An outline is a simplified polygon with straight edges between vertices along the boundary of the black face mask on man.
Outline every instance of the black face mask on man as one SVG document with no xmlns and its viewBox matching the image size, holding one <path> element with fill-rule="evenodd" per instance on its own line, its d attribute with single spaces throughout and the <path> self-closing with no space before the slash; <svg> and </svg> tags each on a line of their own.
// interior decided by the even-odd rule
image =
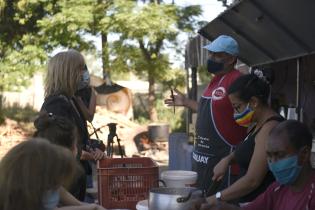
<svg viewBox="0 0 315 210">
<path fill-rule="evenodd" d="M 224 68 L 224 62 L 217 62 L 211 59 L 208 59 L 207 62 L 207 69 L 209 73 L 213 73 L 214 74 L 223 70 Z"/>
</svg>

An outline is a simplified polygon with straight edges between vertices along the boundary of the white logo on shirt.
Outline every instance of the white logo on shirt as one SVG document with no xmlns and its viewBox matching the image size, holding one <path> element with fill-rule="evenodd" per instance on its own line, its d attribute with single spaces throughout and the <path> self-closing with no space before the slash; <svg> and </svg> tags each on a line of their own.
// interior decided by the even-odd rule
<svg viewBox="0 0 315 210">
<path fill-rule="evenodd" d="M 197 162 L 207 164 L 209 157 L 199 155 L 195 153 L 193 153 L 193 159 Z"/>
<path fill-rule="evenodd" d="M 215 89 L 212 91 L 212 100 L 220 100 L 224 98 L 226 94 L 226 91 L 224 87 L 219 87 Z"/>
</svg>

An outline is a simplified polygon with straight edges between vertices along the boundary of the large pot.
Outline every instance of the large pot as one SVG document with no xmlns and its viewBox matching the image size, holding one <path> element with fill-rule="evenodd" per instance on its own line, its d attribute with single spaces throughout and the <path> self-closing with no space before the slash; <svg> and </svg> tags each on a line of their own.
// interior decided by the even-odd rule
<svg viewBox="0 0 315 210">
<path fill-rule="evenodd" d="M 148 132 L 149 140 L 155 142 L 167 142 L 169 138 L 169 125 L 164 123 L 152 123 L 148 125 Z"/>
<path fill-rule="evenodd" d="M 191 207 L 192 203 L 192 201 L 197 200 L 195 199 L 200 198 L 204 197 L 202 191 L 192 187 L 176 188 L 167 187 L 163 187 L 161 188 L 153 188 L 150 190 L 149 199 L 149 209 L 152 210 L 187 210 Z"/>
</svg>

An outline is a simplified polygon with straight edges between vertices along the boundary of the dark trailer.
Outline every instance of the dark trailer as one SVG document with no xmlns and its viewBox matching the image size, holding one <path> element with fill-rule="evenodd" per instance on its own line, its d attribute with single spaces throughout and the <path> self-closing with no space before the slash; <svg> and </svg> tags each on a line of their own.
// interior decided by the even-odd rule
<svg viewBox="0 0 315 210">
<path fill-rule="evenodd" d="M 295 111 L 297 119 L 306 122 L 315 132 L 315 108 L 314 110 L 315 99 L 315 1 L 310 0 L 242 0 L 234 4 L 207 25 L 200 29 L 199 34 L 210 41 L 222 34 L 233 36 L 238 42 L 240 46 L 240 54 L 239 59 L 249 67 L 262 69 L 272 80 L 272 105 L 275 109 L 280 111 L 280 107 L 287 113 L 288 107 Z M 196 70 L 198 66 L 204 64 L 207 57 L 201 48 L 207 42 L 200 37 L 197 37 L 189 42 L 186 48 L 186 68 L 190 69 L 190 73 L 192 82 L 190 90 L 191 95 L 196 97 Z"/>
</svg>

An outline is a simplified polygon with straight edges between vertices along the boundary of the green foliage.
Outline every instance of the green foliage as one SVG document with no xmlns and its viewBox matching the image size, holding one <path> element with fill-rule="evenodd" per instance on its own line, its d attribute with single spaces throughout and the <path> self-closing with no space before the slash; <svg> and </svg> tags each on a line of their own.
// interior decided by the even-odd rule
<svg viewBox="0 0 315 210">
<path fill-rule="evenodd" d="M 94 44 L 86 39 L 86 36 L 96 35 L 101 37 L 103 48 L 101 52 L 101 56 L 103 63 L 103 69 L 118 77 L 127 72 L 132 72 L 142 79 L 149 81 L 149 112 L 152 113 L 154 97 L 154 87 L 156 83 L 162 83 L 167 88 L 171 86 L 181 86 L 185 80 L 182 73 L 178 70 L 172 70 L 169 57 L 165 52 L 166 47 L 181 50 L 183 44 L 177 42 L 177 37 L 180 32 L 191 33 L 197 29 L 199 22 L 194 18 L 202 13 L 200 6 L 179 7 L 173 4 L 166 4 L 161 1 L 147 1 L 117 0 L 109 0 L 105 1 L 99 0 L 18 0 L 6 1 L 0 0 L 0 77 L 6 79 L 0 80 L 0 88 L 7 90 L 16 90 L 21 86 L 25 85 L 34 72 L 44 68 L 49 54 L 58 47 L 73 48 L 82 51 L 96 50 Z M 111 43 L 107 41 L 107 34 L 117 34 L 118 40 Z"/>
<path fill-rule="evenodd" d="M 165 91 L 170 89 L 171 88 L 177 88 L 179 89 L 185 87 L 186 81 L 186 71 L 182 69 L 168 69 L 168 70 L 162 77 L 163 83 L 162 81 L 163 86 L 162 87 L 162 91 Z"/>
<path fill-rule="evenodd" d="M 9 118 L 18 122 L 30 122 L 34 121 L 34 118 L 38 115 L 38 111 L 35 110 L 31 107 L 21 107 L 15 104 L 15 105 L 8 107 L 3 107 L 3 116 L 7 118 Z"/>
<path fill-rule="evenodd" d="M 63 46 L 63 47 L 76 49 L 81 50 L 89 49 L 94 47 L 92 43 L 84 40 L 83 36 L 86 32 L 90 30 L 90 25 L 93 21 L 93 3 L 96 1 L 90 0 L 58 0 L 54 6 L 48 4 L 46 7 L 47 10 L 52 9 L 52 7 L 59 8 L 55 11 L 51 11 L 52 15 L 45 16 L 44 18 L 38 20 L 37 24 L 40 29 L 40 34 L 44 36 L 42 36 L 42 43 L 44 43 L 46 49 L 51 50 L 57 47 Z"/>
<path fill-rule="evenodd" d="M 208 84 L 211 79 L 214 76 L 207 71 L 207 67 L 205 66 L 199 66 L 197 72 L 198 72 L 198 76 L 201 83 L 202 84 Z"/>
<path fill-rule="evenodd" d="M 44 61 L 47 59 L 46 53 L 42 49 L 37 46 L 29 44 L 27 44 L 20 50 L 8 49 L 5 54 L 5 56 L 1 58 L 0 67 L 1 71 L 0 72 L 0 86 L 5 90 L 11 90 L 18 91 L 23 86 L 27 85 L 30 81 L 30 77 L 34 74 L 35 71 L 42 70 Z"/>
<path fill-rule="evenodd" d="M 201 14 L 202 11 L 199 5 L 192 5 L 190 6 L 184 7 L 180 9 L 179 8 L 177 12 L 178 20 L 178 28 L 183 31 L 191 33 L 195 31 L 196 29 L 196 25 L 199 29 L 200 26 L 204 24 L 204 22 L 202 21 L 197 21 L 195 18 L 195 16 Z"/>
<path fill-rule="evenodd" d="M 135 3 L 137 2 L 117 0 L 111 9 L 113 10 L 113 17 L 116 23 L 111 28 L 115 33 L 120 34 L 120 39 L 113 44 L 113 50 L 111 51 L 115 58 L 113 62 L 113 69 L 131 69 L 139 76 L 149 77 L 148 73 L 159 81 L 168 69 L 169 67 L 168 57 L 160 53 L 165 40 L 174 41 L 179 31 L 175 26 L 177 21 L 176 8 L 174 5 L 155 4 L 147 4 L 140 7 Z"/>
<path fill-rule="evenodd" d="M 25 0 L 17 0 L 13 1 L 6 1 L 0 4 L 2 6 L 1 10 L 0 23 L 0 77 L 2 78 L 0 81 L 0 90 L 19 90 L 20 86 L 25 86 L 34 72 L 42 69 L 47 57 L 46 53 L 40 44 L 40 40 L 38 35 L 39 29 L 36 21 L 48 14 L 44 9 L 47 1 Z"/>
<path fill-rule="evenodd" d="M 156 103 L 155 105 L 157 110 L 158 116 L 158 122 L 168 123 L 170 126 L 172 132 L 184 132 L 186 128 L 185 129 L 186 124 L 185 119 L 185 109 L 180 107 L 176 107 L 175 113 L 174 115 L 173 108 L 170 107 L 166 107 L 164 103 L 165 95 L 166 94 L 158 94 L 157 96 Z M 138 95 L 133 99 L 136 100 L 134 103 L 139 105 L 135 106 L 134 107 L 134 117 L 136 122 L 143 125 L 146 125 L 150 123 L 149 116 L 145 105 L 143 105 L 139 104 L 139 100 L 143 100 L 143 99 L 148 96 L 142 96 Z"/>
<path fill-rule="evenodd" d="M 3 97 L 4 96 L 0 95 L 0 125 L 4 122 L 5 118 L 4 119 L 3 105 Z"/>
<path fill-rule="evenodd" d="M 169 124 L 172 131 L 173 132 L 184 132 L 186 128 L 185 125 L 186 125 L 185 120 L 186 119 L 184 115 L 185 115 L 185 109 L 181 107 L 176 107 L 175 111 L 175 115 L 172 107 L 165 107 L 164 100 L 164 96 L 163 98 L 161 94 L 156 101 L 156 105 L 158 116 L 158 118 L 160 122 L 165 122 Z"/>
<path fill-rule="evenodd" d="M 175 49 L 180 49 L 176 39 L 180 31 L 191 32 L 194 30 L 194 17 L 200 14 L 201 10 L 199 6 L 180 8 L 175 5 L 154 3 L 140 5 L 133 1 L 128 1 L 118 0 L 109 7 L 111 12 L 114 24 L 109 28 L 119 36 L 119 40 L 113 43 L 113 47 L 111 53 L 114 58 L 110 69 L 117 71 L 133 71 L 139 77 L 149 81 L 149 111 L 151 121 L 158 120 L 154 118 L 155 111 L 153 105 L 156 96 L 153 88 L 156 83 L 163 83 L 167 88 L 174 85 L 175 81 L 169 80 L 171 74 L 171 69 L 168 55 L 163 53 L 164 48 L 166 43 Z"/>
</svg>

